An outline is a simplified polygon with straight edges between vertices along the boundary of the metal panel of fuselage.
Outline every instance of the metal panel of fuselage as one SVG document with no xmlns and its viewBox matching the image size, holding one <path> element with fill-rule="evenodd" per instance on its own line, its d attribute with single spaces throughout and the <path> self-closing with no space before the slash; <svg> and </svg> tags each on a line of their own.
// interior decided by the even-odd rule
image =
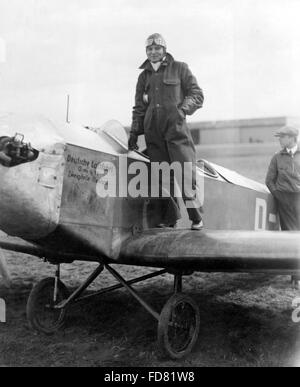
<svg viewBox="0 0 300 387">
<path fill-rule="evenodd" d="M 276 205 L 273 196 L 267 191 L 251 189 L 240 185 L 233 184 L 222 179 L 213 178 L 205 176 L 203 182 L 204 195 L 202 195 L 203 207 L 203 218 L 206 229 L 215 230 L 254 230 L 259 231 L 272 230 L 270 231 L 279 230 L 279 222 Z M 188 217 L 187 211 L 181 198 L 179 199 L 182 217 L 178 222 L 177 228 L 183 229 L 190 228 L 191 222 Z"/>
<path fill-rule="evenodd" d="M 124 178 L 124 174 L 120 176 L 119 175 L 120 156 L 68 145 L 65 154 L 66 165 L 65 169 L 60 221 L 60 228 L 88 247 L 95 249 L 103 256 L 114 256 L 119 253 L 119 247 L 121 242 L 131 236 L 137 231 L 146 228 L 153 227 L 155 223 L 159 222 L 160 215 L 156 209 L 157 200 L 150 201 L 145 198 L 117 197 L 100 197 L 97 190 L 97 184 L 100 184 L 97 168 L 100 163 L 112 164 L 117 172 L 116 181 L 116 188 L 119 193 L 119 186 Z M 127 159 L 128 165 L 134 160 Z M 122 181 L 119 185 L 119 177 Z"/>
<path fill-rule="evenodd" d="M 150 200 L 146 198 L 118 197 L 120 185 L 127 184 L 127 178 L 123 179 L 128 170 L 121 170 L 120 161 L 123 155 L 115 155 L 70 145 L 68 145 L 65 152 L 65 170 L 59 228 L 60 235 L 66 235 L 86 247 L 97 251 L 101 254 L 108 257 L 114 257 L 118 256 L 121 243 L 138 231 L 143 231 L 155 226 L 159 223 L 161 214 L 158 209 L 158 199 Z M 213 179 L 206 177 L 204 183 L 204 218 L 206 228 L 214 230 L 272 230 L 277 228 L 276 217 L 276 209 L 271 195 L 263 192 L 253 190 L 226 182 L 221 179 Z M 96 190 L 100 180 L 97 171 L 98 165 L 103 162 L 114 166 L 116 173 L 117 197 L 100 197 Z M 182 218 L 178 223 L 178 228 L 190 228 L 190 223 L 183 202 L 181 201 Z M 62 249 L 65 247 L 63 237 L 58 243 Z M 126 160 L 129 166 L 133 159 Z"/>
<path fill-rule="evenodd" d="M 205 190 L 204 201 L 204 219 L 206 228 L 214 230 L 254 230 L 258 231 L 271 230 L 279 230 L 276 204 L 271 194 L 254 190 L 222 181 L 206 178 L 204 186 Z"/>
<path fill-rule="evenodd" d="M 10 168 L 0 166 L 0 180 L 1 178 L 0 193 L 1 200 L 0 205 L 0 229 L 10 235 L 19 237 L 30 240 L 38 240 L 45 237 L 54 231 L 58 225 L 61 200 L 61 194 L 63 182 L 64 158 L 62 154 L 62 149 L 57 148 L 56 152 L 51 153 L 40 152 L 38 159 L 32 162 L 23 164 Z"/>
</svg>

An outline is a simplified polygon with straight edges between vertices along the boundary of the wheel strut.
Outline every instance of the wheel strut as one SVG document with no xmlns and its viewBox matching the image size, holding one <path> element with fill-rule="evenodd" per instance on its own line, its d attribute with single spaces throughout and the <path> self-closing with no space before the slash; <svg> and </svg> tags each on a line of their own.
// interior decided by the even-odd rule
<svg viewBox="0 0 300 387">
<path fill-rule="evenodd" d="M 183 292 L 182 291 L 182 273 L 176 273 L 174 276 L 174 292 L 175 294 Z"/>
</svg>

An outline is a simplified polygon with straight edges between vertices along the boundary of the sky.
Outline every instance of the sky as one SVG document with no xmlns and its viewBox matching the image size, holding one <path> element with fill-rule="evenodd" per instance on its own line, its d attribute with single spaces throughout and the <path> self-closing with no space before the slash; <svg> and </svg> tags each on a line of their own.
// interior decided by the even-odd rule
<svg viewBox="0 0 300 387">
<path fill-rule="evenodd" d="M 147 36 L 155 32 L 162 33 L 167 43 L 169 52 L 178 60 L 188 63 L 205 95 L 204 107 L 191 116 L 188 121 L 199 121 L 278 116 L 300 116 L 300 24 L 298 20 L 300 12 L 300 0 L 142 0 L 0 0 L 0 111 L 33 114 L 40 114 L 56 122 L 65 121 L 67 95 L 70 94 L 70 118 L 72 122 L 89 125 L 100 125 L 111 119 L 119 120 L 123 125 L 130 125 L 137 78 L 140 72 L 138 68 L 146 58 L 144 45 Z"/>
</svg>

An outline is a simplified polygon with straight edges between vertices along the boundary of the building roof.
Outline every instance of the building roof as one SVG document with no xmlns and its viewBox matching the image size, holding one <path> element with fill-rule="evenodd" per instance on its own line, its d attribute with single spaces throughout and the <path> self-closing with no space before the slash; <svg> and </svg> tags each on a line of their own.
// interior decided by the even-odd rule
<svg viewBox="0 0 300 387">
<path fill-rule="evenodd" d="M 259 118 L 245 119 L 229 120 L 209 121 L 205 121 L 189 122 L 188 125 L 191 130 L 196 129 L 217 129 L 242 128 L 265 127 L 271 127 L 278 126 L 291 125 L 300 126 L 300 117 L 295 117 L 282 116 L 278 117 L 269 117 Z"/>
</svg>

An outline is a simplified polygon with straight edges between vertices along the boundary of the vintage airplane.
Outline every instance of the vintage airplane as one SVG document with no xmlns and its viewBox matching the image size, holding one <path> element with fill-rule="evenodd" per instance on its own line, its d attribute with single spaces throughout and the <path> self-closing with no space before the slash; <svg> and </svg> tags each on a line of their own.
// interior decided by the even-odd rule
<svg viewBox="0 0 300 387">
<path fill-rule="evenodd" d="M 142 153 L 130 151 L 126 148 L 127 134 L 121 125 L 114 121 L 109 122 L 100 129 L 67 124 L 59 128 L 41 118 L 34 119 L 10 115 L 0 116 L 0 229 L 9 235 L 17 238 L 0 238 L 0 248 L 29 254 L 43 258 L 57 266 L 55 277 L 45 279 L 33 287 L 27 305 L 27 316 L 31 327 L 46 334 L 54 332 L 63 326 L 67 308 L 74 302 L 123 287 L 158 321 L 158 339 L 159 347 L 163 353 L 175 359 L 185 356 L 192 350 L 199 334 L 200 316 L 197 304 L 188 296 L 182 293 L 182 276 L 191 274 L 195 271 L 210 272 L 264 272 L 268 273 L 298 275 L 300 270 L 300 244 L 299 233 L 280 233 L 276 207 L 272 197 L 266 187 L 219 166 L 200 160 L 197 172 L 204 182 L 204 217 L 206 228 L 203 232 L 190 230 L 190 224 L 182 200 L 181 209 L 183 216 L 176 229 L 159 229 L 155 227 L 161 220 L 160 203 L 167 198 L 130 197 L 124 193 L 115 197 L 101 197 L 99 192 L 103 187 L 102 177 L 107 175 L 110 168 L 114 170 L 119 191 L 134 177 L 129 167 L 137 161 L 148 169 L 149 159 Z M 159 314 L 131 286 L 136 283 L 166 273 L 174 274 L 174 293 Z M 76 260 L 99 262 L 99 266 L 79 288 L 70 295 L 60 279 L 60 263 L 70 263 Z M 94 294 L 81 295 L 100 274 L 105 267 L 120 284 L 99 291 Z M 127 281 L 112 267 L 119 264 L 150 267 L 159 269 L 145 276 Z"/>
</svg>

